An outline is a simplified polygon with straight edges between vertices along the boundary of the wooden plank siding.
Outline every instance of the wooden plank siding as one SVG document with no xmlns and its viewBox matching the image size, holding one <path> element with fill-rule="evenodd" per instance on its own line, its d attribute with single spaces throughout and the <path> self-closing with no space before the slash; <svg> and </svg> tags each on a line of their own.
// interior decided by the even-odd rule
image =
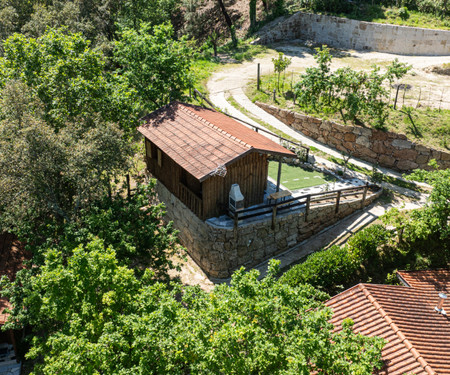
<svg viewBox="0 0 450 375">
<path fill-rule="evenodd" d="M 266 188 L 268 175 L 268 162 L 267 155 L 254 152 L 243 157 L 227 167 L 227 173 L 225 177 L 213 176 L 200 183 L 197 179 L 173 161 L 168 155 L 161 151 L 161 167 L 158 163 L 158 148 L 146 138 L 146 158 L 148 171 L 156 178 L 173 194 L 179 199 L 201 219 L 219 216 L 227 212 L 229 192 L 232 184 L 238 183 L 245 199 L 244 203 L 245 207 L 263 202 L 264 192 Z"/>
<path fill-rule="evenodd" d="M 203 199 L 203 212 L 205 218 L 219 216 L 227 212 L 229 192 L 232 184 L 236 183 L 239 184 L 241 191 L 244 196 L 244 206 L 246 207 L 263 202 L 264 192 L 266 188 L 268 175 L 268 164 L 267 155 L 254 152 L 240 159 L 231 165 L 227 166 L 227 173 L 225 177 L 215 176 L 208 179 L 202 183 Z"/>
</svg>

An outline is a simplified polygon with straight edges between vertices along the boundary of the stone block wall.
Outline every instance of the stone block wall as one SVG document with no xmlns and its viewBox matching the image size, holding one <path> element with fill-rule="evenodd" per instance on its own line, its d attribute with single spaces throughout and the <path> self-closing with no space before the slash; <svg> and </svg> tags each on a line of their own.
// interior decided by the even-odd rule
<svg viewBox="0 0 450 375">
<path fill-rule="evenodd" d="M 450 152 L 438 150 L 409 141 L 405 135 L 371 128 L 343 125 L 330 121 L 320 119 L 283 109 L 263 103 L 257 102 L 255 104 L 289 126 L 318 141 L 335 148 L 340 151 L 375 164 L 404 172 L 418 168 L 429 169 L 428 162 L 434 158 L 442 169 L 450 168 Z"/>
<path fill-rule="evenodd" d="M 166 220 L 173 220 L 175 228 L 179 230 L 179 241 L 186 247 L 190 255 L 196 262 L 209 276 L 217 278 L 226 278 L 231 276 L 232 272 L 242 266 L 250 268 L 272 257 L 289 249 L 314 234 L 361 208 L 361 199 L 349 202 L 341 202 L 338 214 L 335 214 L 335 202 L 311 207 L 307 223 L 304 218 L 304 209 L 278 216 L 275 229 L 271 227 L 271 218 L 266 218 L 256 222 L 240 225 L 236 228 L 230 227 L 217 227 L 199 219 L 183 203 L 170 193 L 159 181 L 155 187 L 160 201 L 164 202 L 166 206 Z M 370 205 L 381 193 L 381 189 L 376 193 L 368 194 L 364 205 Z"/>
<path fill-rule="evenodd" d="M 298 12 L 270 29 L 261 35 L 255 43 L 265 44 L 295 39 L 311 40 L 316 44 L 326 44 L 337 48 L 363 50 L 367 50 L 410 55 L 450 55 L 450 31 L 401 26 L 360 21 L 331 16 Z"/>
</svg>

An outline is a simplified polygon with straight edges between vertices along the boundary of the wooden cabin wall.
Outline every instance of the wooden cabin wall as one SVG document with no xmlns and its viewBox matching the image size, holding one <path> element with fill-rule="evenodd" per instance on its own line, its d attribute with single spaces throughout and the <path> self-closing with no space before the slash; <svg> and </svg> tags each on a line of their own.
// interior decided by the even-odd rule
<svg viewBox="0 0 450 375">
<path fill-rule="evenodd" d="M 157 147 L 153 143 L 146 139 L 146 153 L 147 167 L 150 173 L 156 178 L 164 184 L 166 188 L 177 196 L 179 187 L 178 186 L 180 180 L 181 172 L 181 167 L 177 164 L 168 156 L 163 152 L 161 150 L 161 167 L 158 163 L 158 158 Z M 151 149 L 151 157 L 149 157 L 149 152 Z"/>
<path fill-rule="evenodd" d="M 225 177 L 215 176 L 204 181 L 202 185 L 204 217 L 208 218 L 222 215 L 227 212 L 229 193 L 232 184 L 236 183 L 239 184 L 241 191 L 244 196 L 244 205 L 246 207 L 263 202 L 264 192 L 266 188 L 268 175 L 268 162 L 267 155 L 261 154 L 254 152 L 240 159 L 235 163 L 227 167 L 227 174 Z"/>
</svg>

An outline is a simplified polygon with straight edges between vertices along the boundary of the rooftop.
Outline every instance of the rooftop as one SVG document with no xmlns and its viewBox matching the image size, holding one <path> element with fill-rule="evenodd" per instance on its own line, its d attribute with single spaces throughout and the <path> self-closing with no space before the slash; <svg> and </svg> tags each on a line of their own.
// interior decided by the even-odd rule
<svg viewBox="0 0 450 375">
<path fill-rule="evenodd" d="M 413 286 L 378 285 L 372 284 L 359 284 L 341 293 L 327 301 L 326 305 L 332 309 L 334 313 L 332 320 L 336 331 L 340 331 L 342 321 L 346 318 L 351 318 L 354 322 L 354 331 L 364 335 L 382 337 L 388 342 L 382 351 L 382 357 L 385 365 L 379 374 L 400 375 L 407 373 L 418 374 L 450 374 L 450 331 L 449 318 L 434 310 L 439 300 L 438 292 L 431 287 L 432 283 L 420 282 Z M 416 271 L 410 275 L 412 279 L 421 279 L 427 275 L 432 274 L 427 271 Z M 450 312 L 450 305 L 447 298 L 444 303 L 444 309 Z M 438 274 L 446 273 L 448 278 L 450 271 L 440 270 Z"/>
<path fill-rule="evenodd" d="M 218 166 L 227 166 L 248 153 L 254 152 L 291 157 L 295 157 L 294 153 L 224 114 L 216 111 L 198 106 L 173 102 L 147 115 L 144 119 L 144 124 L 138 127 L 138 131 L 151 141 L 179 165 L 200 181 L 204 180 L 213 175 Z"/>
</svg>

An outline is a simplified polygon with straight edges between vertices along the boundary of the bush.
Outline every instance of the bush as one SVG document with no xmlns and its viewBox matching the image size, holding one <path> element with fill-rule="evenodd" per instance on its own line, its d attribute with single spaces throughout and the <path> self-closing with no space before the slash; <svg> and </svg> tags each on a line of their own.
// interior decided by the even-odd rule
<svg viewBox="0 0 450 375">
<path fill-rule="evenodd" d="M 398 15 L 402 20 L 406 20 L 408 19 L 410 15 L 409 14 L 408 9 L 407 7 L 403 7 L 398 10 Z"/>
<path fill-rule="evenodd" d="M 306 261 L 293 267 L 281 277 L 280 282 L 287 283 L 292 286 L 307 283 L 332 295 L 358 282 L 363 282 L 369 280 L 369 276 L 365 268 L 374 265 L 379 269 L 381 265 L 377 251 L 380 246 L 384 244 L 389 240 L 391 233 L 381 225 L 374 225 L 364 229 L 352 236 L 345 246 L 333 246 L 328 249 L 315 253 L 309 256 Z"/>
<path fill-rule="evenodd" d="M 354 257 L 352 253 L 348 251 L 347 246 L 333 246 L 328 249 L 315 253 L 309 256 L 304 263 L 299 264 L 293 267 L 280 278 L 280 282 L 287 283 L 292 286 L 303 284 L 309 284 L 330 294 L 334 294 L 343 290 L 345 286 L 349 285 L 355 281 L 355 276 L 357 271 L 360 267 L 360 260 Z"/>
</svg>

